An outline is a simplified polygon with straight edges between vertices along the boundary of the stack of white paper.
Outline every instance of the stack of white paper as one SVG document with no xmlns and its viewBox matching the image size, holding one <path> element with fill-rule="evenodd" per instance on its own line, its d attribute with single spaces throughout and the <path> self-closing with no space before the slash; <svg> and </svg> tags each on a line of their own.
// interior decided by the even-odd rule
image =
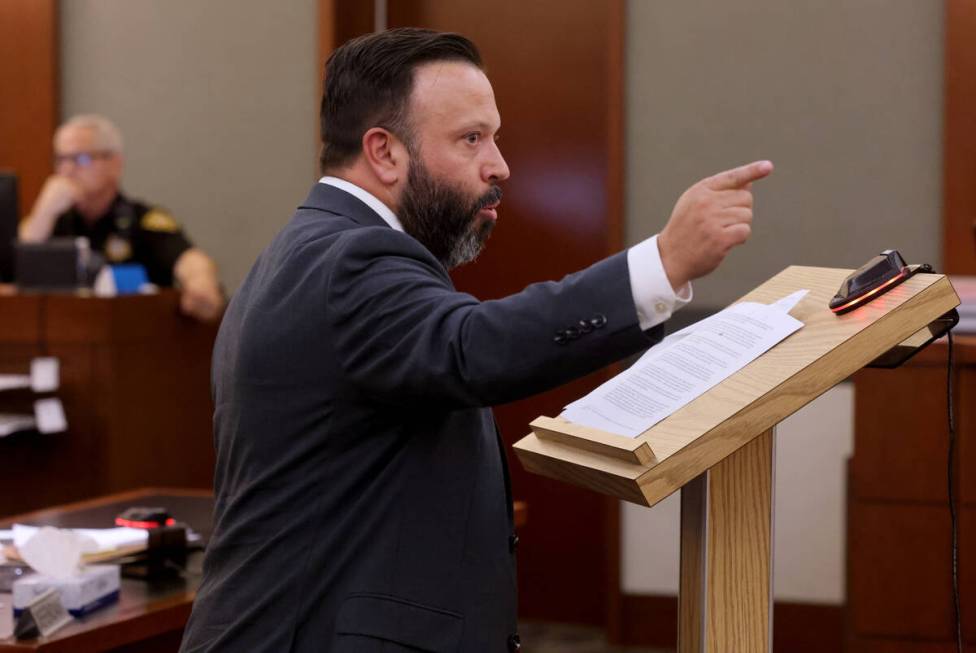
<svg viewBox="0 0 976 653">
<path fill-rule="evenodd" d="M 79 554 L 103 553 L 148 543 L 148 531 L 143 529 L 120 527 L 102 529 L 88 529 L 84 528 L 70 529 L 55 529 L 62 533 L 69 534 L 78 541 Z M 43 529 L 42 528 L 20 524 L 14 524 L 11 533 L 15 547 L 21 548 Z"/>
<path fill-rule="evenodd" d="M 33 392 L 40 393 L 52 392 L 58 390 L 60 373 L 58 359 L 51 357 L 42 357 L 31 360 L 31 371 L 29 375 L 7 374 L 0 374 L 0 391 L 30 388 Z"/>
<path fill-rule="evenodd" d="M 713 315 L 670 336 L 651 349 L 630 368 L 602 385 L 586 396 L 568 405 L 562 415 L 567 421 L 634 438 L 737 371 L 803 326 L 802 322 L 787 314 L 809 291 L 801 290 L 770 305 L 742 302 Z"/>
</svg>

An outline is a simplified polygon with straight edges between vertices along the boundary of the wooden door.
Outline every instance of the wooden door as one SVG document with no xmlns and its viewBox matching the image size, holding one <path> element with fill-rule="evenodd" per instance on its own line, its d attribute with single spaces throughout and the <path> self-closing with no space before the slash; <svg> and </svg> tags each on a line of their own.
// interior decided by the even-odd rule
<svg viewBox="0 0 976 653">
<path fill-rule="evenodd" d="M 58 37 L 56 4 L 54 0 L 4 0 L 0 5 L 0 112 L 0 169 L 13 171 L 19 178 L 21 215 L 28 211 L 51 169 L 52 140 L 58 119 Z"/>
<path fill-rule="evenodd" d="M 971 0 L 947 0 L 945 20 L 945 72 L 943 218 L 943 262 L 945 271 L 951 274 L 976 274 L 976 3 Z"/>
</svg>

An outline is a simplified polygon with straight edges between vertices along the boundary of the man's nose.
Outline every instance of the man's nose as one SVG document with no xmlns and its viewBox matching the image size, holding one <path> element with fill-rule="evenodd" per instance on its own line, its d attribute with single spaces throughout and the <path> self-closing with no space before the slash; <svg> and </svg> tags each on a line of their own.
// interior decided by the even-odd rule
<svg viewBox="0 0 976 653">
<path fill-rule="evenodd" d="M 483 168 L 483 173 L 484 181 L 489 182 L 498 182 L 503 181 L 510 176 L 510 172 L 506 162 L 499 149 L 496 143 L 492 143 L 492 150 L 486 163 Z"/>
</svg>

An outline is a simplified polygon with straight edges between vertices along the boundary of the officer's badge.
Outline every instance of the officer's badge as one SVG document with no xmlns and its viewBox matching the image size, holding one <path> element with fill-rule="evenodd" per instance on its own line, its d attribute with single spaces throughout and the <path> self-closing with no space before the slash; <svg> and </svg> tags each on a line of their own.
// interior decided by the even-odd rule
<svg viewBox="0 0 976 653">
<path fill-rule="evenodd" d="M 175 233 L 179 231 L 179 225 L 173 217 L 168 213 L 159 209 L 152 209 L 145 214 L 140 221 L 140 225 L 144 230 L 157 232 L 170 233 Z"/>
<path fill-rule="evenodd" d="M 107 239 L 104 246 L 105 253 L 108 260 L 113 263 L 119 263 L 130 259 L 132 255 L 132 247 L 129 241 L 112 233 Z"/>
</svg>

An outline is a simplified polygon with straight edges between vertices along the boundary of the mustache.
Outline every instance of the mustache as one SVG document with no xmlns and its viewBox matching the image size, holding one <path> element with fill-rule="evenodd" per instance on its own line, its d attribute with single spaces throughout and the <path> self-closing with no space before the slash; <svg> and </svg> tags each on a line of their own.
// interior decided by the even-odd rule
<svg viewBox="0 0 976 653">
<path fill-rule="evenodd" d="M 498 186 L 494 186 L 482 196 L 478 200 L 475 204 L 474 211 L 472 212 L 477 212 L 486 207 L 499 203 L 503 194 L 502 189 Z"/>
</svg>

